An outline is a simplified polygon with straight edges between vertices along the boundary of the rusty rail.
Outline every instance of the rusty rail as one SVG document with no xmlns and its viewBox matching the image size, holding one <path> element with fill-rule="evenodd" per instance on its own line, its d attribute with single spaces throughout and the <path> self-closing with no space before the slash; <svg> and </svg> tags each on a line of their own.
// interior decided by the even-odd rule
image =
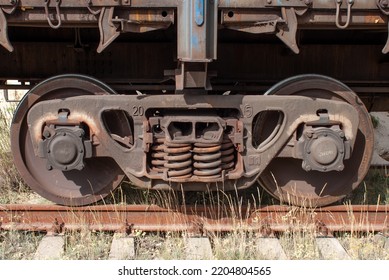
<svg viewBox="0 0 389 280">
<path fill-rule="evenodd" d="M 266 206 L 255 209 L 245 207 L 226 209 L 213 206 L 181 206 L 175 209 L 167 209 L 152 205 L 111 205 L 80 207 L 75 208 L 53 205 L 0 205 L 0 230 L 17 230 L 40 231 L 59 233 L 66 231 L 85 229 L 91 230 L 131 232 L 138 230 L 155 232 L 174 231 L 184 231 L 192 233 L 198 233 L 232 231 L 238 229 L 255 231 L 267 235 L 277 232 L 284 232 L 290 230 L 303 230 L 312 226 L 319 234 L 326 235 L 331 234 L 336 231 L 388 232 L 389 228 L 388 214 L 389 206 L 378 205 L 334 206 L 312 209 L 302 209 L 297 207 L 279 206 Z"/>
</svg>

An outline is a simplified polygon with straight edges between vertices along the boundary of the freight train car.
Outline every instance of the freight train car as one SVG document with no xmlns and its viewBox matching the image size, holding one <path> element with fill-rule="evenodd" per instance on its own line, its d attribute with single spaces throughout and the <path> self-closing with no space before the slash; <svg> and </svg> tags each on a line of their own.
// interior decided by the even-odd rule
<svg viewBox="0 0 389 280">
<path fill-rule="evenodd" d="M 187 191 L 236 190 L 246 189 L 257 182 L 276 199 L 296 205 L 318 206 L 331 204 L 343 198 L 359 185 L 369 169 L 373 151 L 373 129 L 369 111 L 387 111 L 389 107 L 389 58 L 388 23 L 389 7 L 386 0 L 70 0 L 0 0 L 0 81 L 4 89 L 11 88 L 4 81 L 18 79 L 29 91 L 19 104 L 11 126 L 12 151 L 17 168 L 28 185 L 43 197 L 60 204 L 83 205 L 98 201 L 114 190 L 126 175 L 138 188 Z"/>
</svg>

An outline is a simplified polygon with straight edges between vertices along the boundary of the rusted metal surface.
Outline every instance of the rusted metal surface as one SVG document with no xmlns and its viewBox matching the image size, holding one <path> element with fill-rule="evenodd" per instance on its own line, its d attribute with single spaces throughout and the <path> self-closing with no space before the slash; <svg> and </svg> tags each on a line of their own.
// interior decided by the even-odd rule
<svg viewBox="0 0 389 280">
<path fill-rule="evenodd" d="M 281 44 L 269 44 L 237 42 L 232 43 L 219 43 L 218 60 L 209 65 L 210 69 L 217 72 L 219 76 L 212 79 L 213 90 L 220 92 L 231 91 L 236 92 L 262 94 L 272 85 L 279 81 L 279 77 L 289 77 L 299 73 L 316 73 L 335 77 L 350 86 L 361 98 L 370 111 L 389 111 L 389 81 L 386 74 L 389 69 L 389 65 L 382 56 L 381 51 L 382 46 L 377 44 L 373 45 L 328 45 L 310 44 L 302 46 L 300 55 L 281 55 L 285 49 Z M 164 69 L 174 68 L 174 61 L 170 59 L 174 54 L 174 44 L 168 43 L 114 43 L 109 49 L 98 55 L 93 51 L 77 51 L 66 43 L 36 43 L 38 42 L 14 43 L 15 53 L 10 54 L 5 50 L 0 50 L 0 60 L 8 67 L 0 67 L 0 80 L 15 79 L 28 80 L 34 83 L 61 72 L 91 75 L 107 83 L 119 92 L 131 92 L 139 90 L 145 93 L 161 93 L 163 89 L 172 92 L 176 89 L 173 82 L 166 79 L 163 74 Z M 62 61 L 62 63 L 49 63 L 43 64 L 34 58 L 40 55 L 42 51 L 55 61 Z M 81 30 L 83 42 L 88 42 L 88 32 Z M 69 41 L 74 40 L 74 31 L 70 30 L 66 37 Z M 10 85 L 0 85 L 4 87 L 17 88 Z M 318 57 L 317 53 L 326 53 Z M 322 39 L 324 44 L 326 40 Z"/>
<path fill-rule="evenodd" d="M 94 206 L 73 208 L 53 205 L 0 205 L 0 229 L 15 230 L 46 231 L 60 233 L 65 231 L 85 229 L 90 230 L 113 231 L 132 232 L 136 230 L 157 232 L 176 231 L 183 231 L 191 233 L 201 233 L 240 230 L 255 231 L 261 234 L 267 235 L 278 232 L 306 230 L 311 227 L 319 235 L 327 235 L 336 232 L 380 232 L 387 233 L 389 229 L 388 212 L 388 206 L 380 205 L 373 205 L 335 206 L 313 209 L 305 209 L 283 206 L 267 206 L 251 209 L 244 207 L 237 209 L 218 209 L 218 207 L 184 206 L 173 209 L 167 209 L 151 205 L 129 205 L 125 206 L 115 205 Z"/>
<path fill-rule="evenodd" d="M 288 6 L 297 7 L 310 7 L 320 9 L 333 9 L 337 6 L 335 1 L 319 1 L 315 0 L 303 1 L 296 0 L 291 1 L 285 0 L 280 1 L 256 0 L 257 1 L 249 0 L 219 0 L 218 3 L 220 7 L 243 7 L 241 8 L 276 7 Z M 172 0 L 162 0 L 158 1 L 152 0 L 128 0 L 119 2 L 114 0 L 91 0 L 86 2 L 75 0 L 69 0 L 64 2 L 61 6 L 66 7 L 85 7 L 89 5 L 92 6 L 120 6 L 143 7 L 176 7 L 182 1 Z M 6 7 L 15 5 L 15 2 L 21 6 L 28 7 L 44 7 L 44 2 L 37 0 L 21 0 L 13 2 L 6 0 L 0 0 L 0 5 Z M 354 9 L 378 9 L 376 2 L 377 1 L 365 0 L 354 1 Z M 54 7 L 55 3 L 52 2 L 49 7 Z"/>
<path fill-rule="evenodd" d="M 347 87 L 337 83 L 330 79 L 321 79 L 315 75 L 301 75 L 303 76 L 288 79 L 273 87 L 267 94 L 282 95 L 291 95 L 310 96 L 323 99 L 344 100 L 351 104 L 358 113 L 359 125 L 352 154 L 347 145 L 336 131 L 344 133 L 336 128 L 321 127 L 317 128 L 316 123 L 306 124 L 304 131 L 305 135 L 298 140 L 297 146 L 301 145 L 303 161 L 302 166 L 295 159 L 279 157 L 270 163 L 265 172 L 260 175 L 260 180 L 264 188 L 269 190 L 272 195 L 285 202 L 301 205 L 314 205 L 317 201 L 321 201 L 323 205 L 332 203 L 340 199 L 343 195 L 341 190 L 356 189 L 362 179 L 368 172 L 374 148 L 374 131 L 370 120 L 370 116 L 360 100 L 356 99 Z M 324 164 L 330 154 L 330 162 L 335 164 L 334 168 L 338 171 L 329 171 L 330 165 Z M 335 158 L 341 155 L 344 159 L 339 165 Z M 326 147 L 323 141 L 327 141 L 333 148 Z M 316 168 L 321 171 L 320 172 L 310 171 Z M 341 142 L 343 147 L 336 148 Z"/>
<path fill-rule="evenodd" d="M 60 83 L 56 85 L 52 83 L 50 90 L 32 95 L 25 96 L 24 101 L 20 103 L 13 119 L 13 124 L 11 127 L 11 147 L 14 158 L 14 162 L 23 178 L 35 192 L 59 203 L 73 204 L 85 204 L 92 203 L 99 200 L 107 195 L 120 184 L 124 176 L 122 171 L 118 167 L 111 158 L 89 159 L 88 166 L 81 173 L 76 169 L 67 172 L 63 172 L 54 167 L 58 164 L 63 167 L 65 162 L 57 157 L 52 158 L 55 162 L 54 166 L 50 161 L 43 161 L 35 156 L 31 141 L 27 140 L 24 136 L 29 133 L 25 117 L 31 105 L 43 100 L 47 100 L 61 98 L 68 96 L 74 96 L 94 94 L 114 94 L 106 87 L 92 78 L 76 79 L 80 77 L 76 75 L 67 75 L 68 81 L 72 83 L 72 91 L 65 92 L 54 90 L 64 84 Z M 79 164 L 84 165 L 83 161 L 84 155 L 78 155 L 78 150 L 77 146 L 84 146 L 80 143 L 76 145 L 73 140 L 69 141 L 62 137 L 67 137 L 66 135 L 58 136 L 57 132 L 47 130 L 46 134 L 61 137 L 54 141 L 58 144 L 72 147 L 69 151 L 74 150 L 76 158 L 80 159 Z M 64 155 L 67 159 L 70 153 L 65 152 Z M 93 192 L 90 191 L 93 185 Z M 75 139 L 72 135 L 70 139 Z"/>
<path fill-rule="evenodd" d="M 353 92 L 339 80 L 356 84 L 363 79 L 366 87 L 389 84 L 387 77 L 388 64 L 383 54 L 389 53 L 388 18 L 389 12 L 385 1 L 351 0 L 322 1 L 306 0 L 211 1 L 199 0 L 126 0 L 122 1 L 102 0 L 75 1 L 0 0 L 0 44 L 6 49 L 0 51 L 0 59 L 5 67 L 0 67 L 0 79 L 12 77 L 44 81 L 35 86 L 19 106 L 12 125 L 12 148 L 16 164 L 25 180 L 39 193 L 55 202 L 70 205 L 85 205 L 105 196 L 117 186 L 125 173 L 136 186 L 149 189 L 200 190 L 228 190 L 249 188 L 259 177 L 267 190 L 279 199 L 297 204 L 314 206 L 332 203 L 348 194 L 361 182 L 369 167 L 372 151 L 372 129 L 367 111 L 357 94 L 364 95 L 363 101 L 370 110 L 388 110 L 389 94 L 381 89 Z M 95 76 L 99 79 L 120 81 L 120 95 L 98 80 L 82 75 L 61 75 L 45 80 L 49 76 L 72 72 Z M 315 75 L 315 81 L 299 74 L 314 72 L 334 77 L 338 80 Z M 275 86 L 271 86 L 288 77 L 295 77 Z M 26 42 L 36 42 L 33 50 Z M 48 51 L 41 61 L 43 51 Z"/>
<path fill-rule="evenodd" d="M 296 153 L 297 144 L 288 140 L 296 138 L 297 128 L 305 122 L 320 121 L 318 111 L 327 110 L 329 121 L 342 125 L 344 137 L 338 139 L 335 153 L 340 155 L 339 164 L 344 161 L 348 166 L 347 157 L 340 153 L 349 146 L 353 148 L 358 128 L 358 109 L 345 102 L 294 96 L 226 96 L 190 95 L 128 96 L 108 96 L 110 90 L 86 77 L 78 76 L 59 76 L 39 84 L 23 100 L 14 120 L 12 130 L 12 142 L 22 144 L 13 144 L 14 154 L 19 169 L 24 170 L 29 185 L 34 185 L 39 193 L 49 193 L 49 199 L 59 203 L 77 205 L 84 204 L 101 195 L 105 195 L 118 184 L 110 185 L 107 178 L 115 179 L 113 171 L 110 177 L 102 175 L 108 187 L 98 187 L 84 181 L 93 174 L 94 161 L 109 162 L 108 157 L 112 158 L 136 186 L 149 189 L 204 190 L 229 190 L 249 188 L 282 149 L 284 157 L 305 159 Z M 284 116 L 280 127 L 266 139 L 265 144 L 259 147 L 254 146 L 252 125 L 256 116 L 269 108 L 281 112 Z M 345 182 L 345 192 L 339 192 L 337 187 L 331 187 L 324 195 L 337 200 L 356 187 Z M 328 198 L 308 197 L 309 205 L 322 205 L 322 201 L 329 204 Z M 324 179 L 331 175 L 323 167 L 329 166 L 324 163 L 322 168 Z M 78 96 L 77 91 L 84 91 L 90 88 L 86 96 Z M 355 170 L 347 169 L 342 174 L 347 177 Z M 58 152 L 51 153 L 53 143 L 57 144 Z M 362 151 L 367 159 L 371 150 Z M 38 96 L 42 97 L 39 103 L 32 102 Z M 323 186 L 314 186 L 318 194 Z M 91 145 L 92 155 L 85 153 Z M 73 151 L 74 156 L 61 156 Z M 90 94 L 95 86 L 96 95 Z M 53 175 L 57 184 L 52 186 Z M 71 179 L 77 175 L 81 180 Z M 72 136 L 62 135 L 65 131 Z M 24 108 L 30 108 L 28 114 Z M 358 184 L 360 178 L 352 184 Z M 57 99 L 66 96 L 70 98 Z"/>
</svg>

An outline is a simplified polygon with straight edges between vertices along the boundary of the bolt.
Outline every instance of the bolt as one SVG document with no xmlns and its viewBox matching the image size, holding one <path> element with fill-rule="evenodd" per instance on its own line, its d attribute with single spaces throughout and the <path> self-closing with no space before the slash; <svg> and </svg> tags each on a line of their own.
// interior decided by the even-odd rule
<svg viewBox="0 0 389 280">
<path fill-rule="evenodd" d="M 267 0 L 267 4 L 271 4 L 272 2 L 272 0 Z"/>
<path fill-rule="evenodd" d="M 345 137 L 345 135 L 343 131 L 341 131 L 340 130 L 339 135 L 341 138 Z"/>
<path fill-rule="evenodd" d="M 44 130 L 43 133 L 43 137 L 48 138 L 52 135 L 51 134 L 50 131 L 46 130 Z"/>
<path fill-rule="evenodd" d="M 327 171 L 327 167 L 323 167 L 323 171 Z"/>
<path fill-rule="evenodd" d="M 311 4 L 311 0 L 305 0 L 304 2 L 307 6 Z"/>
<path fill-rule="evenodd" d="M 83 149 L 80 149 L 79 153 L 80 152 L 82 154 L 84 152 Z"/>
<path fill-rule="evenodd" d="M 305 165 L 305 168 L 303 168 L 307 171 L 310 171 L 311 170 L 311 166 L 309 165 Z"/>
<path fill-rule="evenodd" d="M 344 154 L 344 150 L 340 150 L 339 152 L 340 154 Z"/>
<path fill-rule="evenodd" d="M 388 5 L 388 0 L 381 0 L 380 3 L 382 7 L 387 7 Z"/>
<path fill-rule="evenodd" d="M 47 151 L 48 154 L 52 152 L 51 151 L 49 148 Z"/>
<path fill-rule="evenodd" d="M 47 170 L 52 170 L 54 168 L 50 165 L 47 165 Z"/>
<path fill-rule="evenodd" d="M 15 5 L 16 4 L 16 0 L 10 0 L 10 4 Z"/>
<path fill-rule="evenodd" d="M 337 168 L 338 171 L 342 171 L 344 169 L 344 165 L 339 165 Z"/>
<path fill-rule="evenodd" d="M 66 136 L 66 132 L 63 132 L 62 135 L 65 136 Z"/>
<path fill-rule="evenodd" d="M 65 166 L 64 169 L 65 171 L 68 170 L 68 166 Z"/>
<path fill-rule="evenodd" d="M 311 131 L 308 131 L 305 133 L 307 138 L 312 138 L 313 134 Z"/>
<path fill-rule="evenodd" d="M 307 154 L 311 154 L 311 151 L 309 150 L 306 151 Z"/>
</svg>

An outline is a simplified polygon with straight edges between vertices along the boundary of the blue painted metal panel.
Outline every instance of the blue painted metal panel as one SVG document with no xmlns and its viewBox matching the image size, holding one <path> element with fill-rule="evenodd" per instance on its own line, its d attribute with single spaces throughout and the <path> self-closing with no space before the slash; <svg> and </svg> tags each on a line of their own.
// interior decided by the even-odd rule
<svg viewBox="0 0 389 280">
<path fill-rule="evenodd" d="M 195 21 L 198 26 L 201 26 L 204 22 L 204 0 L 195 0 Z"/>
</svg>

